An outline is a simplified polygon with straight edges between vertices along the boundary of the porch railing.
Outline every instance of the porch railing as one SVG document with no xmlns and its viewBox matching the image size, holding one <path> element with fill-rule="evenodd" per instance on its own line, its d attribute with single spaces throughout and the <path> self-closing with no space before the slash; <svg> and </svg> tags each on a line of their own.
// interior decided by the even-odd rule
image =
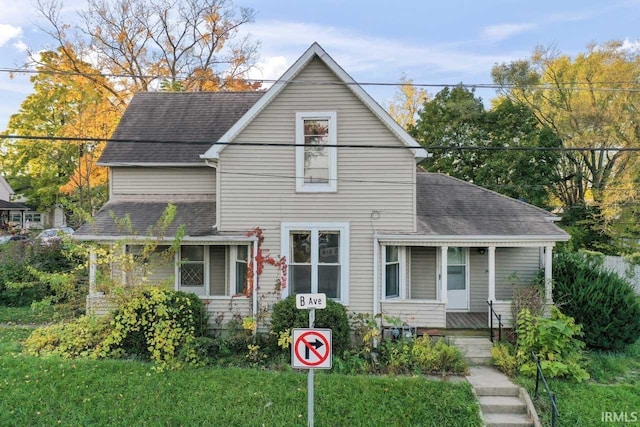
<svg viewBox="0 0 640 427">
<path fill-rule="evenodd" d="M 538 358 L 535 353 L 531 350 L 531 355 L 536 365 L 537 370 L 536 375 L 536 382 L 535 386 L 534 399 L 537 399 L 538 395 L 539 385 L 541 379 L 546 391 L 549 399 L 551 403 L 552 411 L 552 427 L 556 427 L 557 420 L 559 417 L 559 413 L 557 405 L 556 395 L 551 391 L 542 371 L 542 369 Z"/>
<path fill-rule="evenodd" d="M 496 313 L 493 307 L 493 301 L 489 300 L 487 302 L 489 306 L 490 310 L 490 339 L 493 344 L 494 340 L 494 336 L 493 332 L 494 326 L 494 317 L 496 318 L 498 327 L 498 341 L 500 342 L 502 339 L 502 329 L 503 325 L 502 320 L 502 315 Z"/>
</svg>

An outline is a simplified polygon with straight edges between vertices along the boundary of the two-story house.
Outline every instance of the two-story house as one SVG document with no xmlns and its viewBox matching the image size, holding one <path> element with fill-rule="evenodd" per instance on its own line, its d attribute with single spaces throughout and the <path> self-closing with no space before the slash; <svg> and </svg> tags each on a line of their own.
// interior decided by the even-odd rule
<svg viewBox="0 0 640 427">
<path fill-rule="evenodd" d="M 292 293 L 321 292 L 347 306 L 349 311 L 400 317 L 405 323 L 422 327 L 446 327 L 451 313 L 477 313 L 487 322 L 487 300 L 509 321 L 514 274 L 524 283 L 544 270 L 547 303 L 552 303 L 551 276 L 552 250 L 556 242 L 568 240 L 568 235 L 552 222 L 558 218 L 541 209 L 445 175 L 419 172 L 417 165 L 429 155 L 317 44 L 313 44 L 271 88 L 264 92 L 179 93 L 136 93 L 99 162 L 110 170 L 110 199 L 91 224 L 82 225 L 76 237 L 106 243 L 142 235 L 158 218 L 169 200 L 177 206 L 176 220 L 163 238 L 170 241 L 181 223 L 187 228 L 175 260 L 153 273 L 156 278 L 170 279 L 176 289 L 194 292 L 207 301 L 211 315 L 247 315 L 269 309 L 274 302 Z M 238 296 L 245 286 L 247 263 L 255 263 L 256 237 L 246 234 L 258 226 L 265 236 L 261 248 L 276 257 L 286 256 L 288 271 L 286 285 L 276 290 L 279 271 L 267 265 L 259 279 L 259 286 L 250 297 Z M 112 218 L 128 215 L 134 232 L 121 230 Z M 98 298 L 92 293 L 89 305 Z"/>
</svg>

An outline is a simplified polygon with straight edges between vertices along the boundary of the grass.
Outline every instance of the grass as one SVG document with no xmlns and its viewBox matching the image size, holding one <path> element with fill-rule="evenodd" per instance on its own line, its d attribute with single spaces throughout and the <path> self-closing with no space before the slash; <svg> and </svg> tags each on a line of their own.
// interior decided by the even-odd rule
<svg viewBox="0 0 640 427">
<path fill-rule="evenodd" d="M 26 328 L 13 327 L 0 330 L 0 425 L 164 426 L 193 425 L 256 426 L 306 426 L 307 403 L 306 374 L 289 370 L 282 372 L 233 368 L 190 368 L 182 371 L 158 373 L 151 370 L 151 365 L 136 361 L 118 361 L 68 360 L 56 358 L 35 358 L 20 354 L 19 340 L 25 338 L 30 330 Z M 346 376 L 319 371 L 316 376 L 315 397 L 316 426 L 369 426 L 374 425 L 397 426 L 467 426 L 482 425 L 475 400 L 467 383 L 434 382 L 417 377 Z"/>
<path fill-rule="evenodd" d="M 556 395 L 560 414 L 559 425 L 599 426 L 604 425 L 635 425 L 640 424 L 640 340 L 621 353 L 611 353 L 593 352 L 588 354 L 589 364 L 588 369 L 592 379 L 582 383 L 577 383 L 560 380 L 548 380 L 550 388 Z M 535 402 L 543 425 L 551 425 L 551 407 L 542 384 L 540 384 L 540 397 Z M 606 412 L 627 413 L 628 421 L 633 421 L 632 416 L 634 412 L 637 419 L 635 422 L 618 424 L 607 422 L 602 418 Z M 519 377 L 516 380 L 528 389 L 532 397 L 535 386 L 535 379 Z"/>
<path fill-rule="evenodd" d="M 24 325 L 29 324 L 40 324 L 50 322 L 52 319 L 54 314 L 53 307 L 51 307 L 34 310 L 29 306 L 19 307 L 9 307 L 0 305 L 0 324 Z"/>
</svg>

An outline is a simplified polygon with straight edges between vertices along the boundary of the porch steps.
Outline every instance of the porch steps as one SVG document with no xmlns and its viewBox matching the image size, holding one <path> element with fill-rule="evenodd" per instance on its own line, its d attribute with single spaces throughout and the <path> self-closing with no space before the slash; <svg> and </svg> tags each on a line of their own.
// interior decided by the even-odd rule
<svg viewBox="0 0 640 427">
<path fill-rule="evenodd" d="M 493 427 L 508 427 L 537 426 L 537 416 L 533 407 L 529 408 L 524 395 L 525 391 L 511 382 L 505 375 L 493 368 L 481 366 L 471 367 L 467 379 L 473 388 L 479 404 L 483 420 L 486 426 Z"/>
<path fill-rule="evenodd" d="M 489 365 L 491 361 L 491 352 L 492 344 L 488 337 L 456 336 L 449 336 L 448 339 L 450 343 L 456 346 L 460 350 L 468 364 L 473 366 L 478 365 Z"/>
</svg>

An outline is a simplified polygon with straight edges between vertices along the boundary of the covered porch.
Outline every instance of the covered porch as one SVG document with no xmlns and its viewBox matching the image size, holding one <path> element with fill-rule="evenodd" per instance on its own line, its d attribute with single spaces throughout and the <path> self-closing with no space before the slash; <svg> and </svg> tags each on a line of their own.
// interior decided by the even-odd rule
<svg viewBox="0 0 640 427">
<path fill-rule="evenodd" d="M 405 324 L 422 328 L 473 329 L 489 328 L 491 324 L 489 301 L 495 312 L 493 327 L 498 328 L 496 315 L 500 315 L 504 327 L 512 327 L 512 302 L 514 287 L 531 284 L 540 274 L 541 269 L 544 273 L 544 304 L 553 304 L 552 285 L 552 255 L 555 242 L 548 239 L 499 237 L 467 238 L 451 237 L 446 239 L 429 236 L 398 236 L 381 234 L 375 237 L 374 256 L 377 261 L 376 269 L 374 314 L 400 319 Z"/>
</svg>

